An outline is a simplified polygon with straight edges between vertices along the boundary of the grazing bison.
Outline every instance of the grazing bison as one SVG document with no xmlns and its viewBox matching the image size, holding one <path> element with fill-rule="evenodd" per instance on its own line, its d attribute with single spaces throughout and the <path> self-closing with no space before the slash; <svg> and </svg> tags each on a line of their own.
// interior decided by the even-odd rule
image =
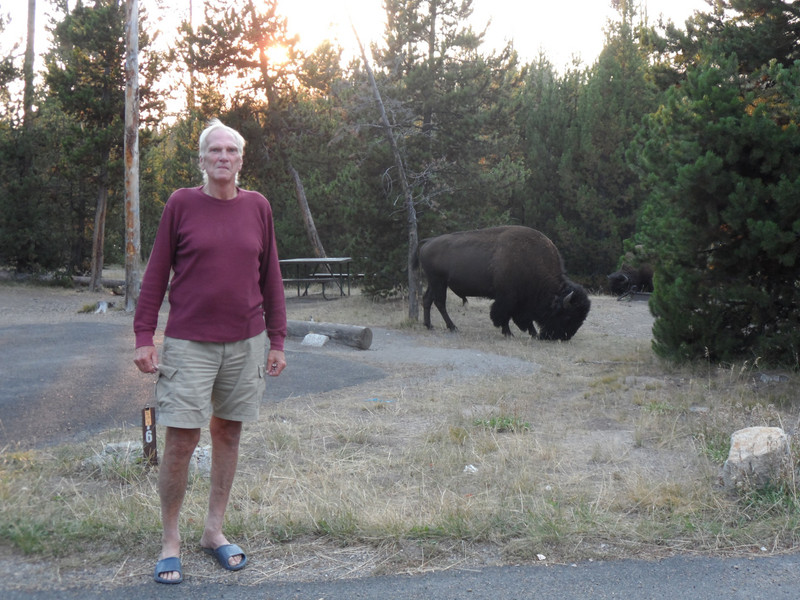
<svg viewBox="0 0 800 600">
<path fill-rule="evenodd" d="M 506 226 L 443 235 L 422 240 L 417 257 L 427 277 L 428 287 L 423 296 L 424 324 L 431 329 L 430 312 L 431 304 L 435 304 L 449 329 L 457 329 L 446 311 L 446 296 L 448 287 L 465 301 L 467 297 L 484 297 L 494 300 L 490 312 L 491 321 L 507 336 L 511 335 L 508 322 L 512 319 L 518 327 L 536 337 L 537 333 L 534 322 L 539 326 L 538 338 L 548 340 L 569 340 L 582 324 L 590 308 L 590 301 L 584 289 L 566 277 L 561 257 L 553 242 L 537 230 L 520 226 Z"/>
<path fill-rule="evenodd" d="M 623 264 L 623 266 L 617 271 L 608 276 L 609 283 L 612 294 L 620 296 L 632 292 L 644 292 L 649 293 L 653 291 L 653 270 L 651 266 L 646 264 L 637 268 L 627 264 Z"/>
</svg>

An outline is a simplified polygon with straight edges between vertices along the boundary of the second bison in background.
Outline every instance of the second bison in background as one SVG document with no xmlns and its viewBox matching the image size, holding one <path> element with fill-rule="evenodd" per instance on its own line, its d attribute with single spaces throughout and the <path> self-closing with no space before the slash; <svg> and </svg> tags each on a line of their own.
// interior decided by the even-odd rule
<svg viewBox="0 0 800 600">
<path fill-rule="evenodd" d="M 552 241 L 539 231 L 521 226 L 506 226 L 447 234 L 423 240 L 420 244 L 418 257 L 429 284 L 423 298 L 424 324 L 431 329 L 430 306 L 435 303 L 449 330 L 457 329 L 446 311 L 446 298 L 448 286 L 459 298 L 484 297 L 494 300 L 489 315 L 494 325 L 501 328 L 503 335 L 512 335 L 508 324 L 511 319 L 522 330 L 536 337 L 537 331 L 534 322 L 539 326 L 538 338 L 546 340 L 569 340 L 583 323 L 590 309 L 590 301 L 584 289 L 566 277 L 561 256 Z"/>
<path fill-rule="evenodd" d="M 608 276 L 609 284 L 612 294 L 620 296 L 633 292 L 638 292 L 649 293 L 653 292 L 653 270 L 651 266 L 647 264 L 636 267 L 627 264 L 623 264 L 623 266 L 617 271 Z"/>
</svg>

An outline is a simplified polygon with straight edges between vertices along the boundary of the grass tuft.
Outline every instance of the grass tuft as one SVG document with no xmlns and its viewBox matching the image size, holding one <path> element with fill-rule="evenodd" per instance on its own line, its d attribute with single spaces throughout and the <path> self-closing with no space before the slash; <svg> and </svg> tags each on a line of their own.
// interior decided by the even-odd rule
<svg viewBox="0 0 800 600">
<path fill-rule="evenodd" d="M 530 424 L 517 417 L 500 416 L 486 419 L 476 419 L 473 424 L 478 427 L 494 431 L 498 433 L 507 433 L 505 432 L 518 433 L 530 430 Z"/>
</svg>

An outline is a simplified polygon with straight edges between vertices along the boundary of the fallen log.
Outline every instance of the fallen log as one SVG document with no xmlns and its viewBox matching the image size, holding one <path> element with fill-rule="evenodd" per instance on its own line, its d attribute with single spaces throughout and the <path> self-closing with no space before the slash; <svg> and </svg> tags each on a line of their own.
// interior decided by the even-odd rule
<svg viewBox="0 0 800 600">
<path fill-rule="evenodd" d="M 308 321 L 287 320 L 287 329 L 289 337 L 298 337 L 302 338 L 311 333 L 323 335 L 340 342 L 366 351 L 370 346 L 372 341 L 372 334 L 371 329 L 364 327 L 341 324 L 327 323 Z"/>
<path fill-rule="evenodd" d="M 116 287 L 123 287 L 126 285 L 126 281 L 122 279 L 101 278 L 99 281 L 100 285 L 107 288 Z M 87 276 L 72 276 L 74 283 L 81 285 L 89 285 L 91 282 L 91 277 Z"/>
<path fill-rule="evenodd" d="M 4 269 L 0 269 L 0 281 L 6 281 L 29 282 L 31 281 L 43 283 L 51 283 L 59 280 L 52 273 L 42 274 L 17 273 L 13 271 Z M 99 284 L 106 288 L 123 287 L 126 285 L 126 281 L 123 279 L 101 278 Z M 87 276 L 73 276 L 70 278 L 75 285 L 89 285 L 91 281 L 91 277 Z"/>
</svg>

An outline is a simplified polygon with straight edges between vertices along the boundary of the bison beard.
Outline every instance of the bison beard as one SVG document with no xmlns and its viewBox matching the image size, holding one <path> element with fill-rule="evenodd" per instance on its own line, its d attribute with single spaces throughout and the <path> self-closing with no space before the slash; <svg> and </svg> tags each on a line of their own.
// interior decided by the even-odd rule
<svg viewBox="0 0 800 600">
<path fill-rule="evenodd" d="M 450 330 L 457 330 L 446 310 L 446 298 L 448 286 L 458 297 L 484 297 L 494 300 L 490 312 L 491 321 L 507 336 L 512 335 L 508 324 L 512 320 L 522 330 L 537 336 L 536 323 L 539 327 L 538 338 L 548 340 L 569 340 L 583 323 L 590 308 L 590 301 L 584 289 L 566 277 L 560 255 L 552 241 L 539 231 L 521 226 L 507 226 L 447 234 L 424 240 L 420 243 L 418 258 L 428 281 L 428 287 L 423 297 L 424 324 L 431 329 L 430 310 L 432 303 L 436 306 Z"/>
</svg>

